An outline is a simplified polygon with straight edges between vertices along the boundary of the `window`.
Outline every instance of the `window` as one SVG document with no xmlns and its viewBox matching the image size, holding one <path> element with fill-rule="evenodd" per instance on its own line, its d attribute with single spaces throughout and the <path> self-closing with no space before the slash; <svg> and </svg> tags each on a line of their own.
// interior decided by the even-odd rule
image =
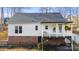
<svg viewBox="0 0 79 59">
<path fill-rule="evenodd" d="M 59 24 L 59 32 L 62 32 L 62 24 Z"/>
<path fill-rule="evenodd" d="M 22 26 L 15 26 L 15 33 L 17 34 L 18 33 L 22 33 Z"/>
<path fill-rule="evenodd" d="M 15 26 L 15 33 L 18 33 L 18 26 Z"/>
<path fill-rule="evenodd" d="M 53 32 L 56 32 L 56 27 L 53 27 Z"/>
<path fill-rule="evenodd" d="M 35 26 L 35 30 L 38 30 L 38 26 Z"/>
<path fill-rule="evenodd" d="M 46 31 L 48 28 L 48 26 L 45 26 Z"/>
<path fill-rule="evenodd" d="M 19 33 L 22 33 L 22 26 L 19 26 Z"/>
</svg>

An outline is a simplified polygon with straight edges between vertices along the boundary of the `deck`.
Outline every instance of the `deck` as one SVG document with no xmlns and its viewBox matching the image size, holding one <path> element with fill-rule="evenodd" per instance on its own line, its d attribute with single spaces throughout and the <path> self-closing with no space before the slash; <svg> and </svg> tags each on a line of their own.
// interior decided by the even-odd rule
<svg viewBox="0 0 79 59">
<path fill-rule="evenodd" d="M 47 36 L 52 37 L 62 37 L 69 36 L 73 36 L 73 33 L 69 32 L 58 33 L 54 33 L 46 32 L 47 33 L 43 33 L 43 36 L 49 37 Z"/>
</svg>

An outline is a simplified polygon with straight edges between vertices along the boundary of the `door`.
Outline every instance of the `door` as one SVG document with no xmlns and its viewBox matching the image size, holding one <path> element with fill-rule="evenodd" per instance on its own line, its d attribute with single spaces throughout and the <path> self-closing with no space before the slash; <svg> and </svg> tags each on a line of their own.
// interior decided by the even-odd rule
<svg viewBox="0 0 79 59">
<path fill-rule="evenodd" d="M 41 43 L 41 36 L 38 36 L 38 43 Z"/>
</svg>

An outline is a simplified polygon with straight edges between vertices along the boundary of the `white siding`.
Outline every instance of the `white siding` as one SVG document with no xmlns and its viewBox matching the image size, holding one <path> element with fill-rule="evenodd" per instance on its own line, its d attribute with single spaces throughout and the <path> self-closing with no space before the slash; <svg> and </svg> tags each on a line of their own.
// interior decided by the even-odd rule
<svg viewBox="0 0 79 59">
<path fill-rule="evenodd" d="M 51 33 L 60 33 L 59 30 L 59 25 L 58 24 L 60 23 L 52 23 L 54 24 L 50 23 L 46 23 L 44 24 L 43 25 L 43 31 L 45 31 Z M 62 33 L 66 32 L 65 31 L 65 26 L 64 28 L 65 24 L 62 24 Z M 56 32 L 53 32 L 53 27 L 56 27 Z M 48 26 L 48 30 L 45 29 L 45 26 Z"/>
<path fill-rule="evenodd" d="M 8 29 L 9 34 L 7 35 L 12 36 L 40 36 L 41 34 L 41 27 L 40 23 L 29 23 L 25 24 L 9 24 Z M 15 26 L 22 26 L 22 34 L 15 34 Z M 38 30 L 35 30 L 35 26 L 38 26 Z"/>
<path fill-rule="evenodd" d="M 44 31 L 50 34 L 55 34 L 53 33 L 57 34 L 62 34 L 61 33 L 64 34 L 65 35 L 69 34 L 70 36 L 69 32 L 67 32 L 69 33 L 65 32 L 65 24 L 63 23 L 61 23 L 62 25 L 62 32 L 60 33 L 59 30 L 59 24 L 58 26 L 59 23 L 41 23 L 43 24 L 37 23 L 29 23 L 25 24 L 9 24 L 8 27 L 8 35 L 11 36 L 42 36 Z M 22 26 L 22 34 L 15 34 L 15 26 Z M 56 29 L 56 32 L 53 32 L 53 28 L 55 25 Z M 38 30 L 35 30 L 35 26 L 38 26 Z M 45 26 L 48 26 L 48 29 L 46 31 Z"/>
</svg>

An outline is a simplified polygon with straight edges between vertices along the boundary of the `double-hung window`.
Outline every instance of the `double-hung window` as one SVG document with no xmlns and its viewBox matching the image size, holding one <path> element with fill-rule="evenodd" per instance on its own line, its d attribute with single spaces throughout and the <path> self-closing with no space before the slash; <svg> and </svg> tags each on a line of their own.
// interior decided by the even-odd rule
<svg viewBox="0 0 79 59">
<path fill-rule="evenodd" d="M 62 24 L 59 24 L 59 31 L 61 34 L 62 30 Z"/>
<path fill-rule="evenodd" d="M 19 26 L 19 33 L 22 33 L 22 26 Z"/>
<path fill-rule="evenodd" d="M 15 32 L 17 35 L 18 31 L 18 26 L 15 26 Z"/>
<path fill-rule="evenodd" d="M 51 25 L 53 26 L 53 31 L 55 34 L 56 30 L 56 24 Z"/>
<path fill-rule="evenodd" d="M 15 26 L 15 32 L 16 34 L 21 33 L 22 33 L 22 26 Z"/>
</svg>

